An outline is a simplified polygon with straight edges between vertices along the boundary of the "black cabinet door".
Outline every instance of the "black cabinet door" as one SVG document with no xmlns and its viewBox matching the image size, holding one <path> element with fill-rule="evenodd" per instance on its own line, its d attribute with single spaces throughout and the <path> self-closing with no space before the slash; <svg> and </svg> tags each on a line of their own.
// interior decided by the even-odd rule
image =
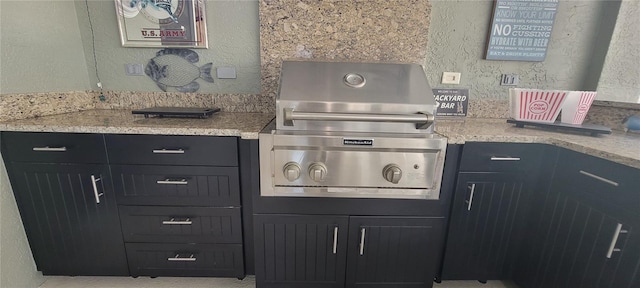
<svg viewBox="0 0 640 288">
<path fill-rule="evenodd" d="M 432 287 L 440 252 L 443 218 L 402 218 L 380 217 L 350 217 L 349 226 L 349 248 L 347 264 L 347 287 Z"/>
<path fill-rule="evenodd" d="M 40 164 L 12 163 L 8 167 L 14 192 L 37 267 L 46 275 L 128 275 L 128 271 L 116 203 L 107 166 L 101 165 Z"/>
<path fill-rule="evenodd" d="M 640 238 L 637 230 L 638 222 L 633 216 L 620 211 L 602 201 L 598 201 L 570 187 L 554 185 L 551 192 L 547 195 L 544 206 L 540 207 L 541 215 L 534 237 L 533 244 L 521 260 L 529 263 L 524 276 L 516 280 L 522 287 L 583 287 L 588 288 L 613 287 L 640 287 Z M 556 179 L 554 183 L 565 182 L 561 179 Z"/>
<path fill-rule="evenodd" d="M 493 173 L 460 173 L 456 188 L 449 226 L 442 273 L 442 280 L 473 280 L 510 279 L 515 265 L 518 261 L 517 254 L 523 235 L 532 187 L 531 181 L 525 174 Z"/>
<path fill-rule="evenodd" d="M 345 267 L 347 248 L 347 234 L 348 216 L 333 216 L 273 215 L 255 214 L 254 219 L 254 232 L 257 287 L 262 288 L 269 287 L 280 288 L 303 287 L 344 287 Z"/>
</svg>

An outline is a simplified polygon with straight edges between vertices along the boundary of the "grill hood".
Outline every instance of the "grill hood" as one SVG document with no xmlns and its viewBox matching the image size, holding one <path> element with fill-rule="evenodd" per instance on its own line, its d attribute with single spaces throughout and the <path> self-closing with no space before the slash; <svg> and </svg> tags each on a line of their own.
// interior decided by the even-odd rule
<svg viewBox="0 0 640 288">
<path fill-rule="evenodd" d="M 276 101 L 276 125 L 278 130 L 349 131 L 358 132 L 400 133 L 433 133 L 433 117 L 436 107 L 436 103 L 422 67 L 416 64 L 357 63 L 284 61 L 282 67 L 280 88 Z"/>
</svg>

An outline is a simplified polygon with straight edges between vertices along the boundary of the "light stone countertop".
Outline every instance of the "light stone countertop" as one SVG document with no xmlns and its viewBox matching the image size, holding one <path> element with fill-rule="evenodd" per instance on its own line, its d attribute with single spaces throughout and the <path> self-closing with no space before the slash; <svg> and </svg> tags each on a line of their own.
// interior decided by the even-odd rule
<svg viewBox="0 0 640 288">
<path fill-rule="evenodd" d="M 245 139 L 257 139 L 260 132 L 275 116 L 267 113 L 243 113 L 219 112 L 206 119 L 164 118 L 146 118 L 132 115 L 130 110 L 88 110 L 83 111 L 4 122 L 0 122 L 0 131 L 58 132 L 83 133 L 132 134 L 191 135 L 233 136 Z M 436 119 L 436 132 L 448 138 L 448 144 L 462 144 L 466 142 L 501 142 L 546 143 L 606 159 L 640 169 L 640 134 L 613 132 L 613 134 L 594 137 L 583 134 L 573 134 L 530 127 L 517 128 L 512 124 L 508 124 L 505 119 L 468 118 L 456 120 Z"/>
<path fill-rule="evenodd" d="M 577 134 L 560 130 L 555 131 L 532 127 L 516 128 L 514 124 L 505 123 L 507 119 L 467 118 L 463 120 L 452 120 L 436 119 L 436 131 L 440 134 L 447 137 L 450 144 L 461 144 L 467 142 L 509 142 L 532 143 L 546 143 L 602 158 L 636 168 L 640 168 L 640 133 L 624 133 L 615 131 L 611 134 L 594 137 L 587 134 Z"/>
<path fill-rule="evenodd" d="M 250 113 L 218 112 L 205 119 L 193 118 L 159 118 L 155 117 L 145 118 L 141 115 L 133 115 L 130 110 L 88 110 L 19 120 L 0 122 L 0 131 L 60 132 L 77 133 L 133 134 L 195 135 L 230 136 L 239 137 L 243 139 L 258 139 L 258 133 L 274 118 L 274 114 L 262 113 Z"/>
</svg>

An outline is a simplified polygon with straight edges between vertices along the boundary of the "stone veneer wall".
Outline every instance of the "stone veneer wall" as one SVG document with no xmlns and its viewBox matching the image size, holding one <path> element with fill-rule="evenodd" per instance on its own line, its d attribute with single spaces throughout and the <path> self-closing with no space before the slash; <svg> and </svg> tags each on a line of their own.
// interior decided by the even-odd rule
<svg viewBox="0 0 640 288">
<path fill-rule="evenodd" d="M 260 35 L 262 82 L 262 96 L 274 99 L 277 93 L 282 60 L 299 59 L 311 59 L 362 62 L 372 61 L 379 62 L 389 62 L 422 63 L 426 56 L 426 52 L 431 6 L 428 0 L 406 0 L 401 2 L 385 0 L 357 0 L 353 1 L 335 0 L 316 1 L 260 0 L 259 14 L 260 18 Z"/>
</svg>

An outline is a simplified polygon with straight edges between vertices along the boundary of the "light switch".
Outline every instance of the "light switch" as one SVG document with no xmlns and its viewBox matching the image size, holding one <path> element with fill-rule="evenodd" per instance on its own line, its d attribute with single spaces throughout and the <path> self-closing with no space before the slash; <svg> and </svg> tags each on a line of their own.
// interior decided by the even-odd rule
<svg viewBox="0 0 640 288">
<path fill-rule="evenodd" d="M 459 72 L 443 72 L 441 84 L 460 84 L 461 73 Z"/>
<path fill-rule="evenodd" d="M 217 78 L 220 79 L 236 79 L 236 71 L 234 67 L 218 67 L 217 70 Z"/>
</svg>

